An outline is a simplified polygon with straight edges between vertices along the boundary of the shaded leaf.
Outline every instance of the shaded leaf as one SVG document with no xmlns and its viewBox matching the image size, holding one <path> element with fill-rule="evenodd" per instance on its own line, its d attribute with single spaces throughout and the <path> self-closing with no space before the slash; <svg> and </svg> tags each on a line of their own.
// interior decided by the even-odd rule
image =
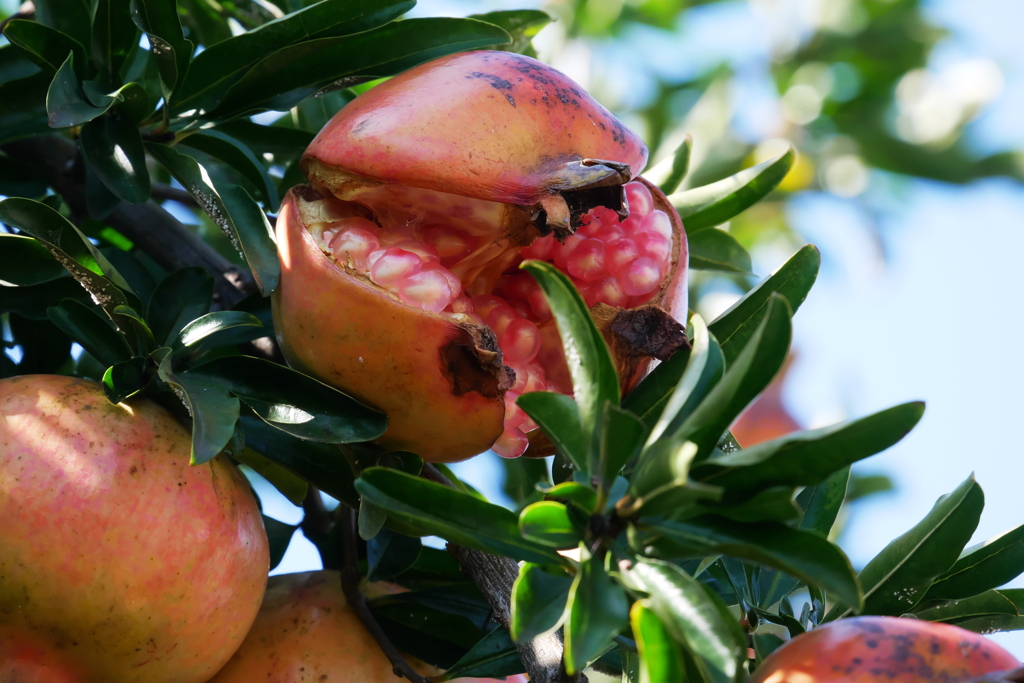
<svg viewBox="0 0 1024 683">
<path fill-rule="evenodd" d="M 181 142 L 180 146 L 192 148 L 206 153 L 222 161 L 241 174 L 258 189 L 262 192 L 266 204 L 271 211 L 276 211 L 279 201 L 276 188 L 265 167 L 250 149 L 242 142 L 214 128 L 198 133 L 191 134 Z"/>
<path fill-rule="evenodd" d="M 74 300 L 66 299 L 57 305 L 47 308 L 47 315 L 54 324 L 104 365 L 115 365 L 131 358 L 131 350 L 124 338 L 95 308 Z"/>
<path fill-rule="evenodd" d="M 270 559 L 269 568 L 271 571 L 279 565 L 291 541 L 293 535 L 298 526 L 284 523 L 263 514 L 263 521 L 269 541 Z"/>
<path fill-rule="evenodd" d="M 158 343 L 169 346 L 187 324 L 207 312 L 212 304 L 214 284 L 212 276 L 204 269 L 199 267 L 188 267 L 171 272 L 156 286 L 147 308 L 146 317 Z"/>
<path fill-rule="evenodd" d="M 34 285 L 54 280 L 67 274 L 64 268 L 43 245 L 32 237 L 0 232 L 0 280 L 18 286 Z"/>
<path fill-rule="evenodd" d="M 566 672 L 571 675 L 581 671 L 613 644 L 612 639 L 628 624 L 629 612 L 629 601 L 623 589 L 606 571 L 603 558 L 585 558 L 580 564 L 569 593 L 564 624 L 564 660 Z"/>
<path fill-rule="evenodd" d="M 223 450 L 231 440 L 240 411 L 239 400 L 230 394 L 224 384 L 203 376 L 194 376 L 187 372 L 175 373 L 171 366 L 171 356 L 167 355 L 159 365 L 158 372 L 160 379 L 174 388 L 175 392 L 187 408 L 192 418 L 192 433 L 191 464 L 196 465 L 208 462 Z"/>
<path fill-rule="evenodd" d="M 1024 526 L 1019 526 L 1011 530 L 965 551 L 949 570 L 935 580 L 922 600 L 958 600 L 970 597 L 1003 585 L 1024 572 Z"/>
<path fill-rule="evenodd" d="M 35 63 L 53 73 L 58 71 L 71 52 L 75 55 L 75 63 L 84 64 L 86 57 L 84 47 L 72 37 L 43 23 L 22 19 L 13 19 L 4 28 L 3 35 L 14 45 L 24 50 Z"/>
<path fill-rule="evenodd" d="M 517 403 L 548 437 L 562 455 L 572 462 L 577 471 L 586 471 L 588 462 L 588 452 L 584 442 L 578 406 L 571 396 L 553 392 L 531 392 L 518 397 Z"/>
<path fill-rule="evenodd" d="M 496 627 L 479 641 L 460 660 L 450 667 L 441 676 L 431 679 L 439 682 L 465 677 L 477 677 L 502 678 L 524 672 L 524 667 L 519 652 L 511 638 L 508 630 L 502 627 Z"/>
<path fill-rule="evenodd" d="M 566 604 L 573 579 L 563 573 L 555 574 L 545 571 L 542 565 L 528 562 L 523 564 L 512 590 L 511 635 L 518 642 L 527 642 L 558 627 L 565 613 Z"/>
<path fill-rule="evenodd" d="M 151 54 L 156 64 L 160 79 L 161 91 L 166 102 L 171 100 L 171 95 L 186 74 L 194 47 L 192 42 L 184 39 L 175 1 L 171 0 L 131 0 L 130 5 L 131 18 L 135 25 L 146 34 L 151 46 Z"/>
<path fill-rule="evenodd" d="M 82 150 L 98 176 L 109 190 L 121 200 L 134 204 L 145 202 L 150 196 L 150 179 L 146 164 L 145 148 L 138 130 L 132 122 L 119 116 L 103 116 L 90 121 L 83 126 L 81 136 Z"/>
</svg>

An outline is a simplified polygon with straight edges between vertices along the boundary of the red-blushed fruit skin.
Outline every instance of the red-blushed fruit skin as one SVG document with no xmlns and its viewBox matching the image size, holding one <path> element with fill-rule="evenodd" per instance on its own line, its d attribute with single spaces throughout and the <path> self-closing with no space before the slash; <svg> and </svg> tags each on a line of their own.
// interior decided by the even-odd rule
<svg viewBox="0 0 1024 683">
<path fill-rule="evenodd" d="M 208 683 L 251 683 L 265 681 L 276 683 L 393 683 L 398 681 L 386 656 L 349 606 L 342 591 L 339 572 L 325 570 L 275 576 L 270 579 L 262 608 L 246 640 L 224 668 Z M 411 663 L 422 675 L 436 675 L 440 670 L 412 659 Z M 460 683 L 485 683 L 491 679 L 462 679 Z M 524 678 L 518 676 L 507 678 L 507 683 L 526 683 Z M 393 588 L 383 588 L 383 592 L 393 592 Z"/>
<path fill-rule="evenodd" d="M 535 204 L 555 190 L 568 189 L 562 168 L 566 162 L 592 158 L 628 164 L 634 178 L 647 162 L 647 149 L 642 141 L 568 77 L 542 62 L 515 53 L 481 51 L 450 55 L 410 69 L 363 94 L 336 114 L 309 146 L 304 156 L 372 180 L 435 190 L 521 206 Z"/>
<path fill-rule="evenodd" d="M 280 284 L 273 297 L 274 320 L 281 348 L 290 364 L 378 408 L 388 415 L 389 429 L 379 443 L 388 449 L 411 450 L 430 462 L 456 462 L 486 451 L 503 431 L 504 402 L 495 377 L 480 377 L 474 386 L 459 384 L 447 370 L 446 349 L 458 356 L 460 345 L 472 343 L 465 331 L 446 318 L 409 306 L 372 282 L 345 271 L 326 256 L 303 225 L 294 190 L 287 194 L 279 213 L 276 227 L 281 273 Z"/>
<path fill-rule="evenodd" d="M 262 601 L 269 561 L 268 545 L 260 514 L 248 484 L 235 467 L 220 457 L 202 466 L 189 466 L 190 435 L 165 408 L 145 399 L 113 405 L 93 381 L 57 376 L 31 375 L 0 380 L 0 599 L 0 680 L 57 683 L 202 683 L 218 670 L 242 641 Z"/>
<path fill-rule="evenodd" d="M 754 673 L 750 683 L 899 683 L 923 683 L 929 681 L 952 683 L 969 680 L 988 673 L 1010 670 L 1021 665 L 1016 658 L 1000 646 L 980 635 L 955 626 L 906 618 L 866 616 L 838 620 L 818 627 L 793 639 L 768 656 Z"/>
</svg>

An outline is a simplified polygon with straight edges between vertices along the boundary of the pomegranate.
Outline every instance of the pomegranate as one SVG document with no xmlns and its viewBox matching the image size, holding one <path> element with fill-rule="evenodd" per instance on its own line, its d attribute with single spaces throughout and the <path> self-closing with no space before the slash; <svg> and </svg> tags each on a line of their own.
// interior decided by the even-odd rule
<svg viewBox="0 0 1024 683">
<path fill-rule="evenodd" d="M 625 390 L 641 379 L 651 356 L 666 357 L 684 340 L 678 320 L 686 316 L 686 241 L 678 215 L 658 189 L 636 176 L 648 159 L 645 145 L 570 79 L 545 64 L 515 53 L 484 51 L 444 57 L 412 69 L 359 96 L 332 119 L 309 146 L 301 163 L 312 185 L 292 188 L 281 208 L 276 227 L 283 276 L 273 301 L 279 341 L 289 362 L 387 412 L 391 426 L 379 443 L 389 448 L 412 450 L 430 461 L 457 461 L 491 449 L 511 458 L 526 451 L 529 432 L 537 427 L 514 402 L 524 391 L 572 392 L 558 331 L 538 285 L 517 267 L 525 258 L 552 262 L 572 279 L 591 309 L 617 361 Z"/>
<path fill-rule="evenodd" d="M 190 435 L 165 408 L 143 399 L 113 405 L 95 382 L 59 376 L 21 376 L 0 381 L 0 551 L 0 680 L 57 683 L 200 683 L 218 671 L 242 641 L 261 603 L 269 562 L 268 545 L 258 508 L 246 480 L 221 456 L 202 466 L 190 467 Z"/>
<path fill-rule="evenodd" d="M 319 571 L 275 576 L 270 579 L 262 608 L 246 640 L 229 662 L 209 683 L 248 683 L 267 680 L 276 683 L 346 683 L 353 680 L 362 683 L 390 683 L 398 681 L 386 656 L 349 606 L 342 591 L 339 571 Z M 436 675 L 441 671 L 414 659 L 410 663 L 423 675 Z M 393 592 L 397 587 L 371 584 L 366 592 Z M 492 679 L 459 678 L 458 683 L 486 683 Z M 505 679 L 509 683 L 525 683 L 525 677 L 516 676 Z"/>
<path fill-rule="evenodd" d="M 1016 658 L 1000 646 L 978 634 L 950 625 L 907 618 L 864 616 L 830 622 L 794 638 L 767 657 L 754 673 L 750 683 L 874 683 L 878 681 L 897 683 L 914 683 L 926 681 L 953 683 L 971 680 L 984 674 L 1013 669 L 1021 665 Z"/>
</svg>

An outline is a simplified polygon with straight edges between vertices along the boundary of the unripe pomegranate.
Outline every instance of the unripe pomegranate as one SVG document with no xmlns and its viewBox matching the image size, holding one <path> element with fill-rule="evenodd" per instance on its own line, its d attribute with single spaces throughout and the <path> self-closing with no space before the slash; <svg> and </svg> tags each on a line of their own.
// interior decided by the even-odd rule
<svg viewBox="0 0 1024 683">
<path fill-rule="evenodd" d="M 0 681 L 51 683 L 202 683 L 218 670 L 242 642 L 262 600 L 269 562 L 268 545 L 258 508 L 246 481 L 232 464 L 220 457 L 204 465 L 190 467 L 190 434 L 163 407 L 143 398 L 113 405 L 95 382 L 59 376 L 24 376 L 0 380 L 0 575 Z"/>
<path fill-rule="evenodd" d="M 570 79 L 545 64 L 515 53 L 486 51 L 451 55 L 414 68 L 360 95 L 331 120 L 306 151 L 301 163 L 312 185 L 293 188 L 284 201 L 276 226 L 283 275 L 273 303 L 279 340 L 289 363 L 386 411 L 391 425 L 379 443 L 389 448 L 412 450 L 430 461 L 458 461 L 492 448 L 506 458 L 523 454 L 533 425 L 513 400 L 525 390 L 572 391 L 558 331 L 538 285 L 517 267 L 525 258 L 549 261 L 569 275 L 587 302 L 610 345 L 626 390 L 642 377 L 652 356 L 667 357 L 682 341 L 681 320 L 686 313 L 686 241 L 678 215 L 657 188 L 636 177 L 648 159 L 645 145 Z"/>
<path fill-rule="evenodd" d="M 263 681 L 278 683 L 394 683 L 400 680 L 393 672 L 390 662 L 348 604 L 341 587 L 339 571 L 326 570 L 275 576 L 270 579 L 262 608 L 246 640 L 224 668 L 209 683 L 249 683 Z M 437 675 L 440 670 L 413 659 L 410 664 L 423 675 Z M 460 678 L 458 683 L 486 683 L 492 679 Z M 390 592 L 398 587 L 377 588 L 371 584 L 367 593 Z M 507 683 L 525 683 L 525 678 L 517 676 L 506 679 Z"/>
<path fill-rule="evenodd" d="M 882 681 L 893 683 L 916 683 L 928 681 L 955 683 L 971 680 L 984 674 L 1014 669 L 1021 665 L 1016 658 L 1000 646 L 978 634 L 955 626 L 907 618 L 864 616 L 833 621 L 798 636 L 768 656 L 755 671 L 750 683 L 875 683 Z"/>
</svg>

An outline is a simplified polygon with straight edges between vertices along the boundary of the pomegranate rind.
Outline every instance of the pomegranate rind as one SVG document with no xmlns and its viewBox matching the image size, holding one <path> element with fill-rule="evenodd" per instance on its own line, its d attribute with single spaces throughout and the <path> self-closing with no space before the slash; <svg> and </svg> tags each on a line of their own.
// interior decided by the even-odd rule
<svg viewBox="0 0 1024 683">
<path fill-rule="evenodd" d="M 641 172 L 649 156 L 645 144 L 570 78 L 540 61 L 510 52 L 480 51 L 445 56 L 409 70 L 361 94 L 332 118 L 307 149 L 301 164 L 314 185 L 330 187 L 335 193 L 355 176 L 370 181 L 399 184 L 528 207 L 560 191 L 623 183 Z M 623 169 L 585 163 L 584 159 L 605 160 L 628 166 L 628 177 L 622 177 Z"/>
<path fill-rule="evenodd" d="M 951 625 L 906 618 L 866 616 L 838 620 L 818 627 L 798 636 L 769 655 L 755 671 L 750 683 L 875 683 L 881 680 L 897 683 L 916 683 L 927 680 L 950 682 L 968 681 L 988 673 L 1010 670 L 1020 666 L 1018 660 L 1001 646 L 976 633 Z"/>
<path fill-rule="evenodd" d="M 302 203 L 293 187 L 283 202 L 276 225 L 281 272 L 280 284 L 272 299 L 275 327 L 282 351 L 290 365 L 343 390 L 388 414 L 389 428 L 377 443 L 388 449 L 413 451 L 429 462 L 457 462 L 486 451 L 503 431 L 504 392 L 512 383 L 501 363 L 496 340 L 488 328 L 410 306 L 355 271 L 347 269 L 326 256 L 306 227 L 311 218 L 300 213 Z"/>
<path fill-rule="evenodd" d="M 237 469 L 221 456 L 196 467 L 189 466 L 191 435 L 167 410 L 149 400 L 135 399 L 114 406 L 96 382 L 60 376 L 31 375 L 0 380 L 0 565 L 0 680 L 22 680 L 32 672 L 52 682 L 201 683 L 217 672 L 243 640 L 260 606 L 269 566 L 269 550 L 260 512 L 249 486 Z"/>
</svg>

